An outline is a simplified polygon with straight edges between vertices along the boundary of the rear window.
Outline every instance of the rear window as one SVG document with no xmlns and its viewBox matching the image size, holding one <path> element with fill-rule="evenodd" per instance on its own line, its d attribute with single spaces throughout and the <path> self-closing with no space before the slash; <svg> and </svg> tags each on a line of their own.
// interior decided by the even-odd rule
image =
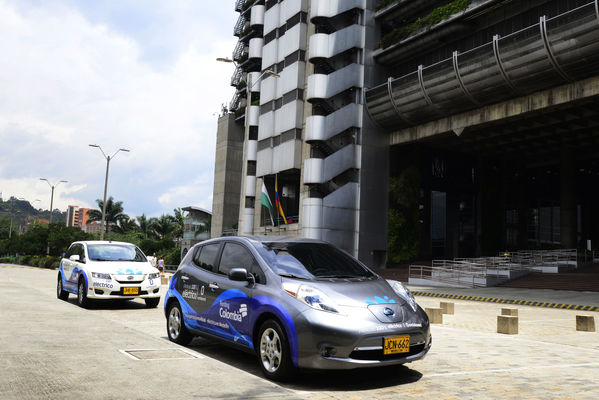
<svg viewBox="0 0 599 400">
<path fill-rule="evenodd" d="M 329 244 L 323 243 L 281 242 L 265 242 L 260 245 L 259 251 L 274 271 L 281 276 L 285 276 L 308 279 L 353 278 L 369 278 L 375 275 L 367 269 L 351 256 Z"/>
<path fill-rule="evenodd" d="M 135 246 L 112 244 L 90 244 L 88 247 L 88 253 L 90 260 L 97 261 L 122 261 L 145 262 L 148 260 L 140 249 Z"/>
</svg>

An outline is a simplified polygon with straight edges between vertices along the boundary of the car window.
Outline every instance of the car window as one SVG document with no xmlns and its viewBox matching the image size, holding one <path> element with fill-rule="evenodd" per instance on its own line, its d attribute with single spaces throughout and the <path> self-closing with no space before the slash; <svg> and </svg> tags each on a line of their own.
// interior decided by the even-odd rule
<svg viewBox="0 0 599 400">
<path fill-rule="evenodd" d="M 142 262 L 146 262 L 147 260 L 145 256 L 141 250 L 135 246 L 131 245 L 125 245 L 109 243 L 110 244 L 88 244 L 88 251 L 90 259 L 94 261 L 121 261 Z"/>
<path fill-rule="evenodd" d="M 308 279 L 317 278 L 369 278 L 375 275 L 364 267 L 356 260 L 344 252 L 329 244 L 323 243 L 271 242 L 273 243 L 263 243 L 258 250 L 275 272 L 281 275 Z"/>
<path fill-rule="evenodd" d="M 248 272 L 253 274 L 257 283 L 265 283 L 265 277 L 263 272 L 250 251 L 240 244 L 230 242 L 225 244 L 222 254 L 219 266 L 219 272 L 226 275 L 233 268 L 245 268 Z"/>
<path fill-rule="evenodd" d="M 76 251 L 77 246 L 76 244 L 72 244 L 68 249 L 64 257 L 68 259 L 71 255 L 76 254 L 77 254 Z"/>
<path fill-rule="evenodd" d="M 216 272 L 216 257 L 221 244 L 218 243 L 215 243 L 206 245 L 200 247 L 194 256 L 194 263 L 201 268 L 211 271 Z"/>
<path fill-rule="evenodd" d="M 75 254 L 79 255 L 79 261 L 83 263 L 87 262 L 86 261 L 85 252 L 84 246 L 82 244 L 78 244 L 75 250 Z"/>
</svg>

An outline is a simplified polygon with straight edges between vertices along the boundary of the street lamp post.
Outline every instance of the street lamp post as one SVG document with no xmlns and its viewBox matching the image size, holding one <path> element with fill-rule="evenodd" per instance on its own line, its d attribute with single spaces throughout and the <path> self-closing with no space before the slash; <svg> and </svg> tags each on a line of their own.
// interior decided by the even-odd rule
<svg viewBox="0 0 599 400">
<path fill-rule="evenodd" d="M 49 223 L 53 222 L 52 221 L 53 203 L 53 197 L 55 188 L 61 183 L 65 183 L 69 182 L 65 180 L 61 180 L 56 183 L 53 185 L 45 178 L 40 178 L 40 180 L 45 181 L 46 181 L 51 188 L 51 195 L 50 212 Z"/>
<path fill-rule="evenodd" d="M 102 212 L 101 223 L 100 240 L 104 239 L 105 226 L 106 208 L 107 189 L 107 185 L 109 173 L 109 168 L 110 160 L 114 158 L 118 152 L 122 151 L 125 152 L 130 152 L 130 150 L 123 148 L 118 149 L 112 156 L 106 155 L 103 150 L 99 145 L 95 144 L 89 144 L 90 147 L 98 148 L 102 153 L 107 162 L 106 165 L 106 170 L 104 188 L 104 192 Z"/>
<path fill-rule="evenodd" d="M 53 201 L 54 189 L 61 183 L 66 183 L 69 181 L 63 180 L 59 181 L 53 185 L 45 178 L 40 178 L 41 179 L 39 180 L 46 181 L 51 188 L 51 197 L 50 210 L 49 225 L 50 225 L 52 221 L 53 205 Z M 49 242 L 48 240 L 47 247 L 47 255 L 49 255 Z"/>
</svg>

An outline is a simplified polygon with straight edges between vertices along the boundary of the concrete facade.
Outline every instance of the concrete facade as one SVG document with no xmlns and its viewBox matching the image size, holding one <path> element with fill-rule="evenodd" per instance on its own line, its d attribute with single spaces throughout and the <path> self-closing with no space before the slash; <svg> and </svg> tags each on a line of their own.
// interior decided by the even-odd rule
<svg viewBox="0 0 599 400">
<path fill-rule="evenodd" d="M 413 258 L 458 257 L 492 254 L 505 249 L 565 246 L 572 249 L 587 239 L 599 243 L 599 214 L 592 206 L 599 198 L 596 179 L 599 174 L 599 75 L 599 0 L 539 0 L 525 3 L 494 0 L 465 1 L 458 5 L 442 0 L 382 2 L 375 0 L 238 0 L 233 4 L 240 17 L 233 32 L 240 39 L 232 54 L 237 67 L 230 83 L 238 89 L 230 105 L 229 122 L 243 129 L 243 160 L 236 170 L 216 171 L 216 176 L 242 171 L 236 188 L 225 193 L 239 197 L 237 215 L 239 234 L 298 235 L 332 242 L 374 267 Z M 260 199 L 264 186 L 273 204 L 281 203 L 272 219 Z M 215 180 L 214 221 L 224 217 L 218 201 Z M 222 234 L 213 224 L 213 236 Z"/>
<path fill-rule="evenodd" d="M 211 228 L 210 237 L 217 237 L 232 231 L 236 230 L 239 204 L 239 196 L 241 185 L 241 171 L 243 156 L 243 128 L 234 123 L 234 114 L 226 114 L 219 117 L 218 124 L 215 160 L 215 169 Z"/>
</svg>

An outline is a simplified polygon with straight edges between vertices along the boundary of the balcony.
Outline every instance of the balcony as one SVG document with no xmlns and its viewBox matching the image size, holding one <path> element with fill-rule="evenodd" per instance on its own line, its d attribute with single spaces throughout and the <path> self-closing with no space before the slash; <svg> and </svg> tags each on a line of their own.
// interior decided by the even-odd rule
<svg viewBox="0 0 599 400">
<path fill-rule="evenodd" d="M 417 70 L 366 91 L 365 95 L 367 110 L 374 121 L 387 128 L 399 129 L 508 99 L 595 75 L 599 69 L 599 14 L 596 1 L 549 19 L 542 17 L 538 23 L 504 37 L 495 36 L 492 41 L 462 53 L 454 52 L 453 57 L 428 66 L 420 66 Z"/>
<path fill-rule="evenodd" d="M 363 9 L 366 8 L 366 0 L 312 0 L 310 12 L 310 19 L 313 23 L 315 19 L 322 18 L 330 18 L 355 8 Z"/>
</svg>

